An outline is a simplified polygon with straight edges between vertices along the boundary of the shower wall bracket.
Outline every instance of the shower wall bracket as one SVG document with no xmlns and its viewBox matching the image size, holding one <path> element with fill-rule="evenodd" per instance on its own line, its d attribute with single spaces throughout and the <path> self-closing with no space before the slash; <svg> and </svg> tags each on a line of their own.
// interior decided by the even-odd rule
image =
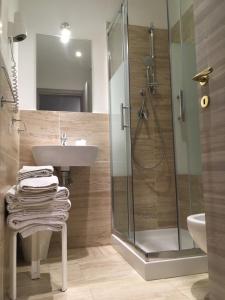
<svg viewBox="0 0 225 300">
<path fill-rule="evenodd" d="M 0 105 L 1 109 L 4 105 L 4 104 L 9 103 L 10 104 L 14 104 L 14 102 L 9 100 L 4 99 L 3 95 L 2 97 L 1 95 L 0 101 Z"/>
</svg>

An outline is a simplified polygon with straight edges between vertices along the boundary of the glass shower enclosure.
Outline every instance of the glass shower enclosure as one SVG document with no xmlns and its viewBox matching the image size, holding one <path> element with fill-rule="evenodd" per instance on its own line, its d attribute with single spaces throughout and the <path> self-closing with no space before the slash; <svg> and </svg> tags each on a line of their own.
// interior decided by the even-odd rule
<svg viewBox="0 0 225 300">
<path fill-rule="evenodd" d="M 112 183 L 113 205 L 113 229 L 120 235 L 134 243 L 133 219 L 132 214 L 133 208 L 131 198 L 132 200 L 132 179 L 131 156 L 130 122 L 129 83 L 128 54 L 128 12 L 127 1 L 121 7 L 118 14 L 112 23 L 108 31 L 108 47 L 109 51 L 108 55 L 109 63 L 109 75 L 110 105 L 110 118 L 111 140 L 111 165 Z"/>
<path fill-rule="evenodd" d="M 129 0 L 123 2 L 119 11 L 108 29 L 108 53 L 110 109 L 111 163 L 113 210 L 113 233 L 136 248 L 147 259 L 162 254 L 179 253 L 183 250 L 190 254 L 200 252 L 194 244 L 187 230 L 186 219 L 188 215 L 201 212 L 204 208 L 202 203 L 201 184 L 200 136 L 198 120 L 199 116 L 196 87 L 191 79 L 196 72 L 193 7 L 193 1 L 186 1 L 184 6 L 183 1 L 168 1 L 167 6 L 168 20 L 168 27 L 163 29 L 156 26 L 149 21 L 150 26 L 132 23 L 128 23 L 129 17 Z"/>
</svg>

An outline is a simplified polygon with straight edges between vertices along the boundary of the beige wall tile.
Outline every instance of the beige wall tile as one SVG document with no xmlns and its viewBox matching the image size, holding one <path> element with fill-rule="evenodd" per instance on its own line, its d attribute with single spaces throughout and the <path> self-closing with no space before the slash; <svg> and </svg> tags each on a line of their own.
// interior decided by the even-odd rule
<svg viewBox="0 0 225 300">
<path fill-rule="evenodd" d="M 213 67 L 214 71 L 207 86 L 199 89 L 199 98 L 207 94 L 210 98 L 210 106 L 206 109 L 200 109 L 200 119 L 203 174 L 202 173 L 203 189 L 203 194 L 206 214 L 207 240 L 211 299 L 216 300 L 223 300 L 225 297 L 225 250 L 225 203 L 224 199 L 225 191 L 225 166 L 224 162 L 225 144 L 225 119 L 224 115 L 225 107 L 225 87 L 224 83 L 225 73 L 225 59 L 224 55 L 225 41 L 225 36 L 224 32 L 225 24 L 225 1 L 208 0 L 202 1 L 198 0 L 194 0 L 194 8 L 196 31 L 197 65 L 198 70 L 200 71 L 209 66 Z"/>
<path fill-rule="evenodd" d="M 68 139 L 68 145 L 74 145 L 76 140 L 81 138 L 87 140 L 88 145 L 95 145 L 99 148 L 98 152 L 97 161 L 109 161 L 109 122 L 108 115 L 104 114 L 90 113 L 80 113 L 60 112 L 60 132 L 66 132 Z"/>
<path fill-rule="evenodd" d="M 110 185 L 109 162 L 96 162 L 94 166 L 90 168 L 76 167 L 72 168 L 72 177 L 73 181 L 70 187 L 70 198 L 72 203 L 72 207 L 70 213 L 70 217 L 68 223 L 68 235 L 69 237 L 68 242 L 69 248 L 91 246 L 97 246 L 111 243 L 110 242 L 111 224 L 111 204 Z M 58 241 L 59 237 L 55 235 L 55 241 Z"/>
<path fill-rule="evenodd" d="M 5 218 L 5 207 L 4 200 L 5 194 L 9 186 L 16 183 L 16 174 L 18 169 L 19 163 L 19 144 L 18 123 L 12 125 L 12 118 L 19 119 L 20 117 L 19 113 L 15 114 L 13 111 L 13 105 L 9 104 L 5 104 L 4 107 L 0 107 L 0 299 L 5 299 L 5 295 L 8 285 L 8 276 L 7 272 L 8 268 L 8 236 Z M 5 96 L 3 98 L 12 101 L 12 95 L 9 88 L 8 84 L 1 70 L 0 72 L 0 84 L 1 96 Z M 1 65 L 4 64 L 0 56 L 0 61 Z"/>
<path fill-rule="evenodd" d="M 129 26 L 129 55 L 130 77 L 130 88 L 132 112 L 131 113 L 131 128 L 134 164 L 133 169 L 134 210 L 135 228 L 137 231 L 161 228 L 176 227 L 176 202 L 175 181 L 174 158 L 173 136 L 171 104 L 170 67 L 168 37 L 168 30 L 155 30 L 156 77 L 159 84 L 157 95 L 152 96 L 146 102 L 150 114 L 148 120 L 143 122 L 138 131 L 137 130 L 138 121 L 137 114 L 141 106 L 142 99 L 139 93 L 142 88 L 146 89 L 146 68 L 144 64 L 144 57 L 150 55 L 149 40 L 149 35 L 147 27 L 137 26 Z M 164 142 L 163 146 L 156 123 L 155 116 L 150 101 L 154 107 Z M 158 164 L 157 168 L 151 168 Z M 162 163 L 158 163 L 162 160 Z"/>
<path fill-rule="evenodd" d="M 28 130 L 21 135 L 20 152 L 20 164 L 34 164 L 31 151 L 33 145 L 54 145 L 60 143 L 60 133 L 66 132 L 69 145 L 74 145 L 76 140 L 81 138 L 86 139 L 89 145 L 94 145 L 98 146 L 98 156 L 95 165 L 90 167 L 75 167 L 71 168 L 71 176 L 72 182 L 70 186 L 70 199 L 72 203 L 68 225 L 68 244 L 69 248 L 78 247 L 106 245 L 110 243 L 111 227 L 111 201 L 109 149 L 109 124 L 108 115 L 104 114 L 61 112 L 31 111 L 21 111 L 21 118 L 26 124 Z M 54 234 L 52 241 L 52 246 L 57 245 L 60 239 L 60 234 Z"/>
<path fill-rule="evenodd" d="M 26 125 L 27 130 L 21 133 L 20 142 L 20 165 L 30 165 L 34 164 L 32 153 L 32 146 L 39 145 L 60 145 L 59 116 L 59 112 L 39 111 L 23 111 L 23 110 L 19 113 L 21 114 L 21 118 Z"/>
</svg>

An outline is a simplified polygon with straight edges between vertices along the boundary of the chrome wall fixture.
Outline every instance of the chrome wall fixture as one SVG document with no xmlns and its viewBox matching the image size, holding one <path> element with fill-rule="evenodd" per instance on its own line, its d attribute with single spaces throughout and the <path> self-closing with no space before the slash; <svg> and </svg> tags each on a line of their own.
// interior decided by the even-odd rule
<svg viewBox="0 0 225 300">
<path fill-rule="evenodd" d="M 21 129 L 22 128 L 18 128 L 18 133 L 24 132 L 28 130 L 27 129 L 26 125 L 24 121 L 20 119 L 12 118 L 12 125 L 14 128 L 15 123 L 19 123 L 23 124 L 23 128 Z"/>
<path fill-rule="evenodd" d="M 155 53 L 155 47 L 154 43 L 155 35 L 155 29 L 153 24 L 150 25 L 149 30 L 150 48 L 150 56 L 148 56 L 144 58 L 144 62 L 146 66 L 147 84 L 148 87 L 151 94 L 156 94 L 157 90 L 158 82 L 157 83 L 156 78 Z"/>
<path fill-rule="evenodd" d="M 14 112 L 17 113 L 18 111 L 18 107 L 19 103 L 18 102 L 18 98 L 15 94 L 14 89 L 11 83 L 11 81 L 6 68 L 5 66 L 1 66 L 1 70 L 2 70 L 7 83 L 10 90 L 11 91 L 12 99 L 8 99 L 3 95 L 1 95 L 0 100 L 0 108 L 2 108 L 4 104 L 10 104 L 14 105 Z"/>
</svg>

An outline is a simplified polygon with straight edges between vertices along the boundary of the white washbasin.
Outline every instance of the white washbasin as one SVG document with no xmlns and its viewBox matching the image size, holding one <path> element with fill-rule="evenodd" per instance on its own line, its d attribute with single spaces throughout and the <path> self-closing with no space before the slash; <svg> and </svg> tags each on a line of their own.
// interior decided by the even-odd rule
<svg viewBox="0 0 225 300">
<path fill-rule="evenodd" d="M 206 228 L 205 213 L 200 213 L 202 214 L 197 214 L 188 216 L 187 219 L 187 223 L 189 232 L 191 236 L 198 246 L 206 253 L 207 253 L 207 245 L 206 232 Z"/>
<path fill-rule="evenodd" d="M 56 167 L 63 167 L 84 166 L 92 166 L 95 161 L 97 157 L 98 147 L 90 145 L 82 146 L 73 146 L 50 145 L 46 146 L 33 146 L 32 151 L 35 162 L 38 165 L 52 165 Z"/>
</svg>

